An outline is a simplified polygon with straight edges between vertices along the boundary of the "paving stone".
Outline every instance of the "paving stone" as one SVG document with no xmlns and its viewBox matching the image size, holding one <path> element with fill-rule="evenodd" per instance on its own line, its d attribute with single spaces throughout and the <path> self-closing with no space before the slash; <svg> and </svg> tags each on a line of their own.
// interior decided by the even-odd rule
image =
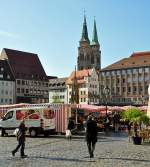
<svg viewBox="0 0 150 167">
<path fill-rule="evenodd" d="M 0 137 L 0 167 L 150 167 L 150 144 L 136 145 L 129 143 L 127 137 L 124 135 L 118 134 L 120 135 L 112 135 L 108 136 L 99 136 L 99 139 L 96 145 L 95 153 L 95 157 L 90 159 L 88 153 L 87 146 L 85 140 L 83 136 L 75 136 L 71 142 L 67 140 L 63 137 L 57 137 L 59 136 L 54 137 L 42 138 L 43 137 L 37 138 L 26 138 L 26 147 L 25 152 L 28 156 L 28 158 L 22 159 L 20 157 L 20 152 L 16 153 L 15 157 L 12 157 L 11 152 L 16 146 L 17 142 L 15 137 Z"/>
</svg>

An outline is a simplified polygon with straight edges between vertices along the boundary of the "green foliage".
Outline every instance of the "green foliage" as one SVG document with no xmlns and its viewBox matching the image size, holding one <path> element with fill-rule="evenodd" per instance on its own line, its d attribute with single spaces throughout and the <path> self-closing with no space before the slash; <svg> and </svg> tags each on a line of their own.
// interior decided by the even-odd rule
<svg viewBox="0 0 150 167">
<path fill-rule="evenodd" d="M 147 115 L 139 109 L 135 107 L 134 107 L 127 109 L 122 115 L 123 119 L 125 119 L 127 121 L 134 123 L 140 124 L 142 122 L 147 125 L 148 123 L 149 125 L 149 117 L 147 117 Z"/>
<path fill-rule="evenodd" d="M 62 102 L 56 94 L 55 96 L 51 97 L 53 98 L 53 102 L 51 102 L 56 104 L 57 103 L 62 103 Z"/>
</svg>

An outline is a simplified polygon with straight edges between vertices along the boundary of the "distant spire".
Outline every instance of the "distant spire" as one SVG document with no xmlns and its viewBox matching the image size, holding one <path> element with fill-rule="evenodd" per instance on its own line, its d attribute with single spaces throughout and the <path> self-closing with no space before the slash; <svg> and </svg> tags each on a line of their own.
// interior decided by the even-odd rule
<svg viewBox="0 0 150 167">
<path fill-rule="evenodd" d="M 79 102 L 79 94 L 77 93 L 79 93 L 77 79 L 77 75 L 76 77 L 77 73 L 76 75 L 77 70 L 76 72 L 76 65 L 75 67 L 74 78 L 73 79 L 72 88 L 71 99 L 71 103 L 74 104 L 78 104 Z"/>
<path fill-rule="evenodd" d="M 94 45 L 99 45 L 97 31 L 95 18 L 94 16 L 94 22 L 93 35 L 91 44 Z"/>
<path fill-rule="evenodd" d="M 84 13 L 84 21 L 83 25 L 82 34 L 81 41 L 86 41 L 90 42 L 88 37 L 88 33 L 86 21 L 86 17 Z"/>
</svg>

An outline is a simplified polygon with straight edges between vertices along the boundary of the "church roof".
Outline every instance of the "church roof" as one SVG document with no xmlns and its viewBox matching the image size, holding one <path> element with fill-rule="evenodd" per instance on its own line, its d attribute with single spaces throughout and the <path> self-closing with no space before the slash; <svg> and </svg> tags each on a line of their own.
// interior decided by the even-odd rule
<svg viewBox="0 0 150 167">
<path fill-rule="evenodd" d="M 130 57 L 122 59 L 118 61 L 117 62 L 110 65 L 102 69 L 101 71 L 109 70 L 122 69 L 134 68 L 143 67 L 150 66 L 150 51 L 146 51 L 148 52 L 137 52 L 133 53 Z"/>
<path fill-rule="evenodd" d="M 84 20 L 82 32 L 81 40 L 79 41 L 85 41 L 89 42 L 90 41 L 88 37 L 88 33 L 86 20 L 86 16 L 84 16 Z"/>
<path fill-rule="evenodd" d="M 94 22 L 93 35 L 91 45 L 99 45 L 97 32 L 96 23 L 95 19 L 94 18 Z"/>
</svg>

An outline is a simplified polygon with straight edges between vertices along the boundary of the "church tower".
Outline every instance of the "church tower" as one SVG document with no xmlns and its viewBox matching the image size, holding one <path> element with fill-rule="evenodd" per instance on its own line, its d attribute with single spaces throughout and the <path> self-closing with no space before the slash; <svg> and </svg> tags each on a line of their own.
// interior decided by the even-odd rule
<svg viewBox="0 0 150 167">
<path fill-rule="evenodd" d="M 78 70 L 89 69 L 93 68 L 94 67 L 98 70 L 102 69 L 101 68 L 101 64 L 100 59 L 101 56 L 100 47 L 98 40 L 96 25 L 96 22 L 94 18 L 94 22 L 93 35 L 91 43 L 88 37 L 88 32 L 86 20 L 86 16 L 84 16 L 84 19 L 82 33 L 81 39 L 79 43 L 78 52 L 78 57 L 77 62 Z"/>
</svg>

